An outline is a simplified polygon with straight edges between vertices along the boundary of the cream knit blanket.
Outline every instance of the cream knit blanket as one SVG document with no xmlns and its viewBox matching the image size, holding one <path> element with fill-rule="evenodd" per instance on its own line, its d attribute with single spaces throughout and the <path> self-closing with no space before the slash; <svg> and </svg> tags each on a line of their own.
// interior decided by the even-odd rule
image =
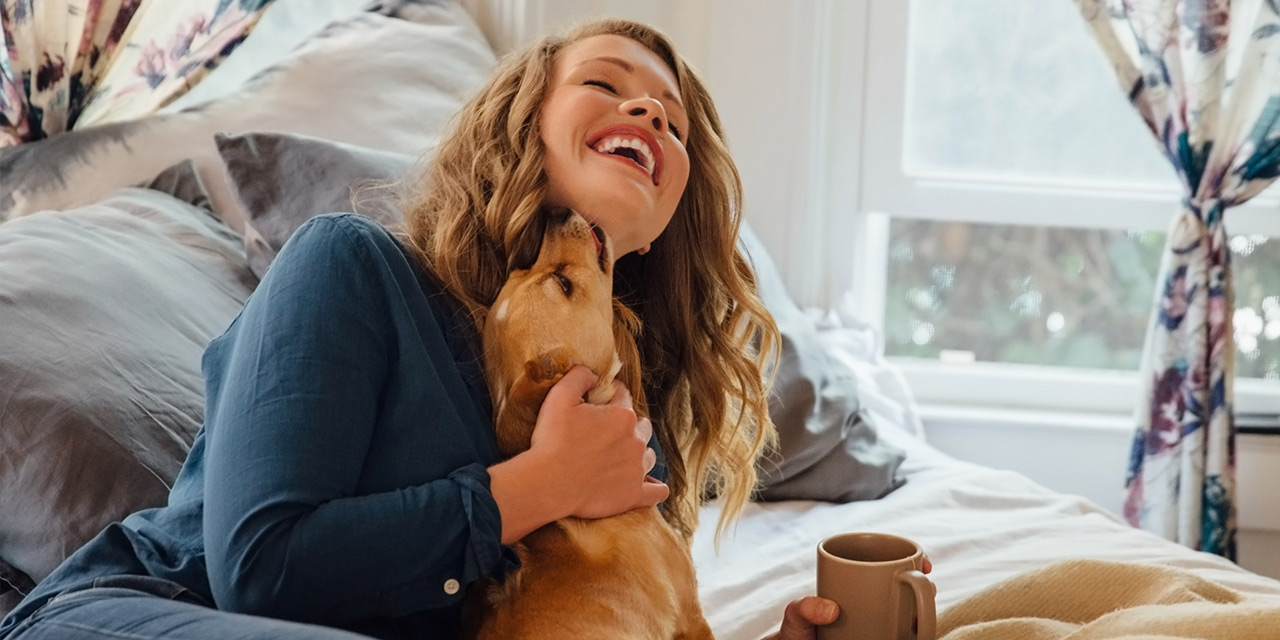
<svg viewBox="0 0 1280 640">
<path fill-rule="evenodd" d="M 1209 640 L 1280 640 L 1280 600 L 1247 596 L 1177 568 L 1089 560 L 1074 560 L 1057 563 L 1005 580 L 941 612 L 937 631 L 944 640 L 1159 640 L 1195 638 Z"/>
</svg>

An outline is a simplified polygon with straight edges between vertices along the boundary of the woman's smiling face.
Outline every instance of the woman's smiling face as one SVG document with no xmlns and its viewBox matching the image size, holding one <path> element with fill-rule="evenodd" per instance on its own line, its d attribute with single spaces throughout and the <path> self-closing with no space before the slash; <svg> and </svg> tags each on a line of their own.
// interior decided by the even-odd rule
<svg viewBox="0 0 1280 640">
<path fill-rule="evenodd" d="M 688 133 L 688 121 L 673 72 L 655 53 L 636 41 L 617 35 L 598 35 L 580 40 L 561 49 L 556 58 L 540 116 L 541 136 L 546 149 L 545 171 L 549 182 L 548 204 L 571 208 L 602 229 L 613 239 L 617 256 L 646 249 L 668 225 L 683 194 L 689 173 L 689 159 L 682 138 Z"/>
</svg>

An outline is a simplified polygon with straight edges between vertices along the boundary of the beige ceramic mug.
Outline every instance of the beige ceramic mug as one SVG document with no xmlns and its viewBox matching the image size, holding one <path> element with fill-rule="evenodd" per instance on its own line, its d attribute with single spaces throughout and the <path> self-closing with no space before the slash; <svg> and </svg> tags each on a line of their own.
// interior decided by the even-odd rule
<svg viewBox="0 0 1280 640">
<path fill-rule="evenodd" d="M 883 533 L 855 532 L 835 535 L 824 540 L 818 545 L 817 580 L 817 595 L 835 601 L 840 607 L 839 617 L 833 624 L 817 627 L 817 640 L 936 640 L 936 615 L 933 585 L 922 572 L 924 553 L 921 547 L 909 539 Z"/>
</svg>

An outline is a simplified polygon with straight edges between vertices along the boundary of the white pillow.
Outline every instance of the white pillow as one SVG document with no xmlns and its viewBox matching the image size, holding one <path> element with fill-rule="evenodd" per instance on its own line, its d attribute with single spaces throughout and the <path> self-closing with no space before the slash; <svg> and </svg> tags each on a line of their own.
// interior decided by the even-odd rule
<svg viewBox="0 0 1280 640">
<path fill-rule="evenodd" d="M 444 127 L 464 102 L 483 83 L 495 64 L 495 57 L 471 16 L 456 1 L 424 3 L 405 0 L 380 3 L 380 10 L 397 17 L 370 12 L 337 22 L 307 40 L 287 58 L 254 77 L 241 90 L 179 112 L 72 132 L 30 144 L 0 150 L 0 221 L 48 209 L 64 209 L 90 204 L 121 187 L 145 183 L 166 168 L 186 158 L 192 158 L 209 191 L 216 215 L 240 232 L 246 215 L 230 191 L 214 142 L 213 134 L 259 131 L 298 133 L 382 150 L 417 155 L 436 144 Z"/>
</svg>

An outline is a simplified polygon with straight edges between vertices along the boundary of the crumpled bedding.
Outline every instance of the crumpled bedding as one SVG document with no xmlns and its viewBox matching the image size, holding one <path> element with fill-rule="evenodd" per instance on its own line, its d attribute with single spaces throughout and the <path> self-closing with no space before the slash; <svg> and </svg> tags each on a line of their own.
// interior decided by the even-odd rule
<svg viewBox="0 0 1280 640">
<path fill-rule="evenodd" d="M 1201 638 L 1207 640 L 1272 640 L 1280 635 L 1280 598 L 1247 595 L 1217 584 L 1185 569 L 1093 560 L 1068 560 L 1029 572 L 1000 583 L 948 609 L 939 621 L 939 635 L 945 640 L 1051 640 L 1084 639 L 1128 640 L 1164 638 Z"/>
<path fill-rule="evenodd" d="M 718 639 L 756 639 L 776 630 L 788 600 L 815 593 L 816 546 L 825 536 L 848 531 L 878 531 L 905 536 L 919 542 L 933 561 L 940 617 L 969 597 L 1006 580 L 1064 560 L 1087 559 L 1172 568 L 1250 597 L 1280 597 L 1280 582 L 1249 572 L 1221 557 L 1194 551 L 1132 527 L 1087 499 L 1051 491 L 1021 475 L 955 460 L 902 430 L 884 428 L 881 435 L 907 449 L 906 484 L 881 500 L 836 504 L 806 501 L 749 504 L 736 528 L 724 538 L 716 554 L 713 527 L 700 527 L 693 543 L 703 608 Z M 701 515 L 703 523 L 716 520 L 718 505 L 706 505 Z"/>
</svg>

